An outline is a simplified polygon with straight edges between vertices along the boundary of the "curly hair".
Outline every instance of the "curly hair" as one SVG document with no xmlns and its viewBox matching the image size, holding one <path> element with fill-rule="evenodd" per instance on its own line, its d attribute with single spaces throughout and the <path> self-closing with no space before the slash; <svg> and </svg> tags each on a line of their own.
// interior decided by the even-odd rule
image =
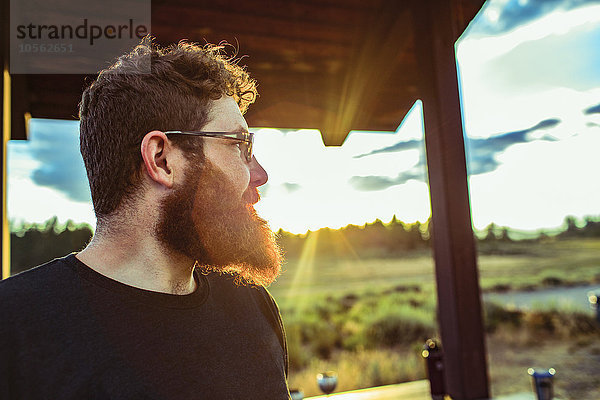
<svg viewBox="0 0 600 400">
<path fill-rule="evenodd" d="M 152 130 L 200 130 L 208 121 L 211 103 L 225 95 L 233 96 L 243 114 L 257 97 L 256 84 L 243 67 L 236 64 L 240 61 L 226 55 L 224 49 L 227 44 L 201 46 L 183 41 L 165 48 L 157 46 L 151 37 L 147 37 L 129 53 L 122 55 L 112 66 L 100 72 L 97 78 L 83 93 L 79 108 L 80 130 L 80 149 L 87 172 L 95 214 L 99 221 L 117 211 L 121 204 L 133 200 L 138 193 L 141 183 L 141 165 L 143 161 L 139 149 L 143 137 Z M 175 144 L 196 157 L 202 153 L 201 141 L 188 138 L 178 138 Z"/>
</svg>

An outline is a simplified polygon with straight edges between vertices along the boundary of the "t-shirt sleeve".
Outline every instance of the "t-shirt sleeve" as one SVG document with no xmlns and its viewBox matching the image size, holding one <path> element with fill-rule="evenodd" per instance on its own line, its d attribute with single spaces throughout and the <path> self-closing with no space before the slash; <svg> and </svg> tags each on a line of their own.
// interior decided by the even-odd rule
<svg viewBox="0 0 600 400">
<path fill-rule="evenodd" d="M 288 377 L 289 366 L 288 357 L 287 340 L 285 332 L 285 329 L 279 308 L 275 300 L 265 287 L 261 287 L 260 290 L 265 300 L 269 307 L 270 312 L 269 319 L 278 336 L 281 345 L 284 353 L 284 357 L 285 373 L 287 379 Z"/>
<path fill-rule="evenodd" d="M 12 322 L 7 316 L 4 310 L 0 310 L 0 399 L 7 400 L 11 398 L 10 393 L 10 383 L 12 354 L 10 352 L 15 343 L 10 343 L 9 337 L 11 333 L 10 330 Z M 6 307 L 6 303 L 2 302 L 3 306 Z M 1 295 L 0 299 L 5 300 Z"/>
</svg>

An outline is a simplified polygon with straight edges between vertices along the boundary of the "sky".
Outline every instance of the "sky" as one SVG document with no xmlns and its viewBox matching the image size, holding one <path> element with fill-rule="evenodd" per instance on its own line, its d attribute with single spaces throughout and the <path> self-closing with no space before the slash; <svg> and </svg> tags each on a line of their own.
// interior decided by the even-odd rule
<svg viewBox="0 0 600 400">
<path fill-rule="evenodd" d="M 578 217 L 600 215 L 600 187 L 597 176 L 600 166 L 600 56 L 600 1 L 552 0 L 490 0 L 456 44 L 466 142 L 473 225 L 480 230 L 491 223 L 520 230 L 557 229 L 568 214 Z M 351 132 L 342 147 L 325 147 L 317 130 L 286 131 L 256 127 L 255 155 L 269 173 L 269 182 L 261 188 L 262 201 L 255 207 L 275 231 L 280 228 L 299 234 L 326 226 L 337 228 L 351 223 L 360 225 L 378 219 L 389 221 L 393 215 L 406 222 L 426 221 L 430 214 L 421 102 L 417 101 L 394 133 Z M 8 147 L 8 216 L 13 221 L 42 222 L 55 215 L 63 222 L 70 219 L 95 225 L 86 176 L 78 149 L 78 122 L 32 119 L 29 141 L 10 141 Z"/>
</svg>

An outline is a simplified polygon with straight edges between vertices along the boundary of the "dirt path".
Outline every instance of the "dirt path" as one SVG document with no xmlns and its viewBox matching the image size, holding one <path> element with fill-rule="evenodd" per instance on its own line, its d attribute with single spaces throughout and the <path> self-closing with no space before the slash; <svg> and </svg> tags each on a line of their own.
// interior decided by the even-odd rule
<svg viewBox="0 0 600 400">
<path fill-rule="evenodd" d="M 555 378 L 555 398 L 578 400 L 595 400 L 600 399 L 600 379 L 597 374 L 600 369 L 600 337 L 596 336 L 581 337 L 570 342 L 562 340 L 557 340 L 545 337 L 536 342 L 529 337 L 515 335 L 511 336 L 507 332 L 495 334 L 489 337 L 487 343 L 492 390 L 494 396 L 530 391 L 532 390 L 531 379 L 527 373 L 528 367 L 547 368 L 555 368 L 557 372 Z"/>
</svg>

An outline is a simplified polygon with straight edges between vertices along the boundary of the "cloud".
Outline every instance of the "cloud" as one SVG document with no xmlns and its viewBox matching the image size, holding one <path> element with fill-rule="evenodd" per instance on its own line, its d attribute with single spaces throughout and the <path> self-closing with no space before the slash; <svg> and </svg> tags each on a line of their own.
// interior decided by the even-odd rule
<svg viewBox="0 0 600 400">
<path fill-rule="evenodd" d="M 600 0 L 502 0 L 488 0 L 479 15 L 471 24 L 468 31 L 469 35 L 480 36 L 485 36 L 501 34 L 538 19 L 557 10 L 565 11 L 583 6 L 587 6 L 595 4 L 600 4 Z"/>
<path fill-rule="evenodd" d="M 546 119 L 531 127 L 526 129 L 499 134 L 486 139 L 480 138 L 472 139 L 468 139 L 468 145 L 472 151 L 476 153 L 485 152 L 499 152 L 503 151 L 508 147 L 515 144 L 531 141 L 528 134 L 537 130 L 555 127 L 560 124 L 561 120 L 553 118 L 554 119 Z M 545 140 L 554 140 L 548 137 L 547 136 Z"/>
<path fill-rule="evenodd" d="M 588 108 L 583 111 L 584 114 L 588 115 L 593 114 L 600 113 L 600 104 L 593 106 Z"/>
<path fill-rule="evenodd" d="M 509 147 L 516 144 L 526 143 L 539 140 L 548 141 L 556 141 L 556 139 L 546 135 L 539 138 L 532 138 L 529 134 L 536 131 L 555 127 L 561 123 L 560 119 L 553 118 L 544 120 L 529 128 L 501 134 L 488 138 L 467 139 L 467 155 L 469 176 L 478 175 L 496 170 L 500 164 L 496 159 L 496 155 L 503 152 Z M 357 190 L 366 191 L 374 191 L 383 190 L 392 186 L 404 184 L 411 180 L 426 182 L 426 158 L 422 141 L 412 140 L 406 142 L 402 142 L 357 156 L 355 158 L 370 156 L 382 153 L 399 152 L 414 149 L 421 149 L 419 160 L 410 170 L 402 172 L 393 178 L 382 176 L 354 176 L 349 179 L 349 183 Z"/>
<path fill-rule="evenodd" d="M 53 189 L 63 194 L 71 200 L 78 202 L 91 202 L 90 192 L 84 165 L 79 150 L 78 123 L 70 121 L 45 120 L 42 122 L 31 119 L 31 135 L 29 141 L 29 146 L 31 157 L 40 162 L 39 166 L 31 172 L 31 178 L 35 184 Z"/>
<path fill-rule="evenodd" d="M 298 191 L 301 187 L 302 186 L 296 183 L 295 183 L 286 182 L 282 184 L 283 188 L 289 193 L 292 193 Z"/>
<path fill-rule="evenodd" d="M 390 146 L 379 149 L 376 149 L 368 153 L 358 155 L 353 158 L 360 158 L 376 154 L 393 152 L 397 152 L 416 149 L 422 150 L 423 146 L 423 142 L 420 140 L 409 140 L 411 141 L 400 142 Z"/>
<path fill-rule="evenodd" d="M 380 176 L 354 176 L 350 178 L 349 182 L 356 190 L 367 191 L 374 191 L 383 190 L 395 185 L 398 185 L 397 180 L 388 177 Z"/>
<path fill-rule="evenodd" d="M 597 66 L 600 61 L 600 48 L 597 44 L 600 40 L 600 23 L 593 24 L 585 24 L 575 27 L 564 33 L 549 35 L 538 40 L 523 41 L 502 55 L 491 60 L 482 66 L 480 79 L 484 79 L 495 91 L 529 91 L 533 89 L 545 89 L 558 86 L 566 87 L 581 91 L 600 85 L 600 79 L 597 72 Z"/>
<path fill-rule="evenodd" d="M 377 191 L 386 189 L 392 186 L 401 185 L 406 183 L 411 180 L 423 182 L 427 182 L 425 157 L 420 157 L 418 163 L 411 168 L 410 170 L 401 172 L 397 176 L 393 178 L 382 176 L 354 176 L 349 179 L 349 183 L 357 190 L 364 191 Z"/>
<path fill-rule="evenodd" d="M 560 124 L 561 120 L 557 118 L 553 118 L 551 119 L 547 119 L 540 122 L 531 128 L 529 128 L 529 131 L 532 131 L 540 129 L 552 128 L 555 127 Z"/>
<path fill-rule="evenodd" d="M 498 153 L 504 152 L 509 147 L 516 144 L 527 143 L 537 139 L 529 138 L 530 133 L 543 129 L 553 128 L 560 124 L 561 120 L 553 118 L 544 120 L 533 126 L 527 129 L 500 134 L 486 139 L 480 138 L 467 140 L 467 146 L 468 168 L 470 175 L 476 175 L 494 171 L 500 164 L 495 157 Z M 543 136 L 537 140 L 556 141 L 553 137 Z"/>
</svg>

